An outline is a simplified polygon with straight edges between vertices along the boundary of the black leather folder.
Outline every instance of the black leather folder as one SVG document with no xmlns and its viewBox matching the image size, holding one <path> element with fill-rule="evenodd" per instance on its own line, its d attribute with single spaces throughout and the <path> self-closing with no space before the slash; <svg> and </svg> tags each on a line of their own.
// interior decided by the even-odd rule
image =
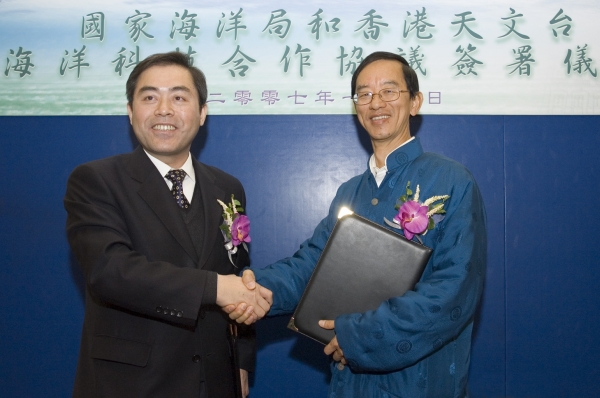
<svg viewBox="0 0 600 398">
<path fill-rule="evenodd" d="M 349 313 L 361 313 L 378 308 L 380 304 L 390 298 L 400 296 L 412 289 L 419 280 L 431 254 L 432 249 L 407 239 L 403 236 L 371 221 L 354 214 L 350 214 L 338 219 L 297 307 L 288 325 L 289 328 L 327 345 L 334 336 L 334 331 L 322 329 L 318 324 L 318 320 L 333 320 L 339 315 Z"/>
</svg>

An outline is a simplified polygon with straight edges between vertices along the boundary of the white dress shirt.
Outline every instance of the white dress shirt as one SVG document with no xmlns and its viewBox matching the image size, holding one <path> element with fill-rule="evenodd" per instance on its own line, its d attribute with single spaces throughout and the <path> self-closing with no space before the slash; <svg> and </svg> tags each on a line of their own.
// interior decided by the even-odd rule
<svg viewBox="0 0 600 398">
<path fill-rule="evenodd" d="M 191 154 L 188 152 L 188 157 L 186 161 L 180 169 L 184 170 L 186 172 L 186 176 L 182 184 L 183 186 L 183 192 L 189 203 L 191 204 L 195 186 L 195 171 L 193 166 Z M 148 156 L 153 163 L 157 168 L 159 172 L 168 186 L 171 191 L 173 182 L 164 176 L 173 168 L 163 162 L 145 151 Z"/>
</svg>

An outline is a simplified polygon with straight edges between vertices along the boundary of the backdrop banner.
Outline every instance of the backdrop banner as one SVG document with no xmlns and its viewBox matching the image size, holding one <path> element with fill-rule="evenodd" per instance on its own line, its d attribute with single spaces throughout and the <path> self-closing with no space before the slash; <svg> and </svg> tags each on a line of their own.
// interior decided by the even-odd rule
<svg viewBox="0 0 600 398">
<path fill-rule="evenodd" d="M 189 0 L 166 1 L 68 0 L 0 0 L 0 54 L 4 55 L 0 88 L 0 115 L 125 115 L 125 82 L 133 66 L 152 53 L 176 50 L 189 54 L 207 76 L 209 113 L 214 114 L 345 114 L 354 112 L 349 90 L 351 76 L 360 61 L 374 51 L 383 50 L 402 54 L 418 74 L 424 98 L 422 114 L 540 114 L 600 114 L 600 88 L 597 77 L 600 64 L 600 10 L 596 0 L 562 1 L 534 0 L 523 3 L 501 0 L 492 3 L 457 0 L 433 0 L 417 2 L 379 1 L 374 5 L 352 0 L 289 2 L 285 4 L 271 0 L 253 0 L 238 2 L 227 0 L 196 2 Z"/>
</svg>

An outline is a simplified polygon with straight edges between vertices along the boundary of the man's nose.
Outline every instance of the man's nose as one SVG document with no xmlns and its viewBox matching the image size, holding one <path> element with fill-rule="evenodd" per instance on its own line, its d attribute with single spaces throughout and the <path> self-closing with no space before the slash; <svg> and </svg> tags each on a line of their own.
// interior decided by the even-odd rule
<svg viewBox="0 0 600 398">
<path fill-rule="evenodd" d="M 160 100 L 157 107 L 155 111 L 155 114 L 159 116 L 166 116 L 171 115 L 173 114 L 173 110 L 170 102 L 166 99 L 161 99 L 163 100 Z"/>
</svg>

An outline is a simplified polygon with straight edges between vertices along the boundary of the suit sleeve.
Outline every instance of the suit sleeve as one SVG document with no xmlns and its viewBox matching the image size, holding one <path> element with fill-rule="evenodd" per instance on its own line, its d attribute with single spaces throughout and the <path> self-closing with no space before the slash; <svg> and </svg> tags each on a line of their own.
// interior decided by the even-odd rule
<svg viewBox="0 0 600 398">
<path fill-rule="evenodd" d="M 125 203 L 124 197 L 96 168 L 89 165 L 82 165 L 75 169 L 69 178 L 64 203 L 67 214 L 67 234 L 72 249 L 83 270 L 88 290 L 95 300 L 138 314 L 185 325 L 193 325 L 201 308 L 204 288 L 211 279 L 216 279 L 216 273 L 183 266 L 185 260 L 179 250 L 174 250 L 163 258 L 156 255 L 150 258 L 136 250 L 136 246 L 144 236 L 130 214 L 134 208 L 131 203 Z M 151 237 L 158 245 L 161 237 Z M 154 241 L 144 243 L 152 247 Z M 166 251 L 170 242 L 165 242 Z M 150 237 L 153 231 L 146 231 Z"/>
</svg>

